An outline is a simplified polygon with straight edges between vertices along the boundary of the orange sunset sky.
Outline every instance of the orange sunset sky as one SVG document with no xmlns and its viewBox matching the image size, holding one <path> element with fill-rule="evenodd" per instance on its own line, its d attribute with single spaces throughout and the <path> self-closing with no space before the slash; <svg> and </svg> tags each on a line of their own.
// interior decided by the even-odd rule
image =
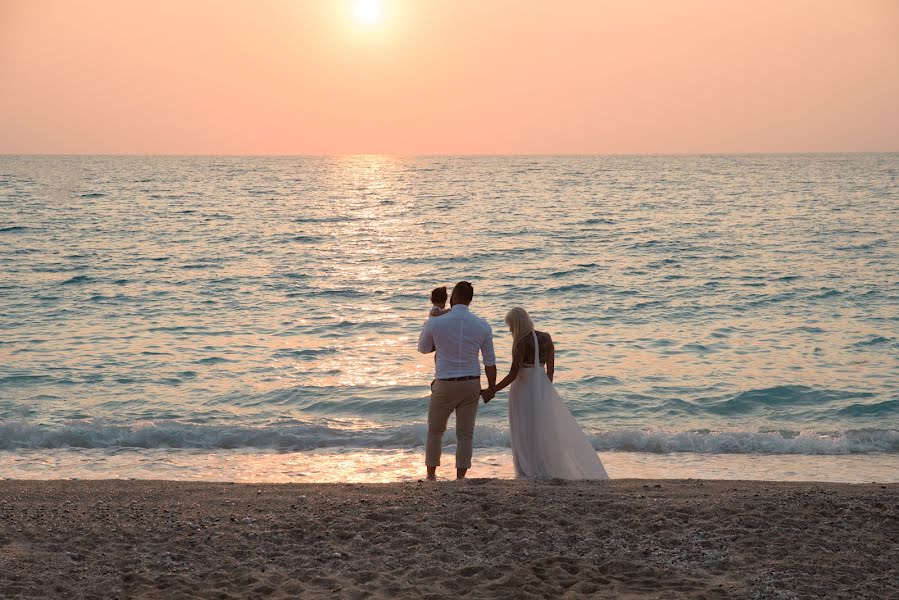
<svg viewBox="0 0 899 600">
<path fill-rule="evenodd" d="M 485 154 L 899 151 L 899 0 L 204 0 L 0 0 L 0 153 L 281 154 Z"/>
</svg>

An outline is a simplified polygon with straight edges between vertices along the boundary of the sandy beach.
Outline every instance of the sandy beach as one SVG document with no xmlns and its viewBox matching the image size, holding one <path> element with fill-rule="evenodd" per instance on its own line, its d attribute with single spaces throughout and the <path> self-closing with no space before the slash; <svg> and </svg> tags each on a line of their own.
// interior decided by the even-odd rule
<svg viewBox="0 0 899 600">
<path fill-rule="evenodd" d="M 460 482 L 385 484 L 301 484 L 267 485 L 149 481 L 0 481 L 0 598 L 470 598 L 802 598 L 806 597 L 885 598 L 899 595 L 899 485 L 650 480 L 562 483 L 479 479 Z"/>
</svg>

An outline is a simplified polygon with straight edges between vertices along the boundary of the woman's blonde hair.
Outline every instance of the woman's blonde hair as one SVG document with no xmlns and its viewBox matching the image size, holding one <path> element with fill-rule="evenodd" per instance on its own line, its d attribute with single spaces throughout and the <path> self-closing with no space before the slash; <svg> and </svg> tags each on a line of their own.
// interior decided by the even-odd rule
<svg viewBox="0 0 899 600">
<path fill-rule="evenodd" d="M 534 326 L 532 321 L 527 312 L 522 307 L 514 307 L 505 315 L 505 323 L 510 327 L 514 343 L 518 341 L 524 336 L 534 331 Z"/>
</svg>

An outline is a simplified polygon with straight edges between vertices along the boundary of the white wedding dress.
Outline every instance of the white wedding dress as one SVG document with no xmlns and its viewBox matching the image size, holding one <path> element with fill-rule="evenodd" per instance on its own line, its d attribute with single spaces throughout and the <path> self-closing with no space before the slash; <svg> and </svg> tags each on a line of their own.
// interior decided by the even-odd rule
<svg viewBox="0 0 899 600">
<path fill-rule="evenodd" d="M 555 389 L 539 360 L 539 347 L 536 333 L 531 333 L 534 337 L 534 362 L 532 366 L 522 365 L 517 378 L 511 384 L 509 400 L 509 417 L 511 446 L 516 477 L 532 479 L 558 478 L 565 479 L 609 479 L 607 474 L 595 450 Z"/>
</svg>

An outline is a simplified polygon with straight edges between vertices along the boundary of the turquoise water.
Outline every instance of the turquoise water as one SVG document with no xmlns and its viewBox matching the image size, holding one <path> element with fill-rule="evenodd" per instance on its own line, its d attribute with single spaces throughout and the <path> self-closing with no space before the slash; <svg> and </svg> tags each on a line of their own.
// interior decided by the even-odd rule
<svg viewBox="0 0 899 600">
<path fill-rule="evenodd" d="M 501 318 L 511 306 L 523 305 L 556 341 L 558 388 L 600 452 L 899 456 L 899 154 L 835 155 L 454 158 L 36 157 L 0 156 L 0 450 L 13 454 L 65 449 L 293 450 L 372 449 L 420 452 L 433 360 L 414 351 L 430 288 L 467 278 L 475 284 L 474 310 L 493 324 L 501 372 L 508 364 L 510 340 Z M 505 394 L 480 411 L 476 446 L 503 450 L 508 444 Z"/>
</svg>

